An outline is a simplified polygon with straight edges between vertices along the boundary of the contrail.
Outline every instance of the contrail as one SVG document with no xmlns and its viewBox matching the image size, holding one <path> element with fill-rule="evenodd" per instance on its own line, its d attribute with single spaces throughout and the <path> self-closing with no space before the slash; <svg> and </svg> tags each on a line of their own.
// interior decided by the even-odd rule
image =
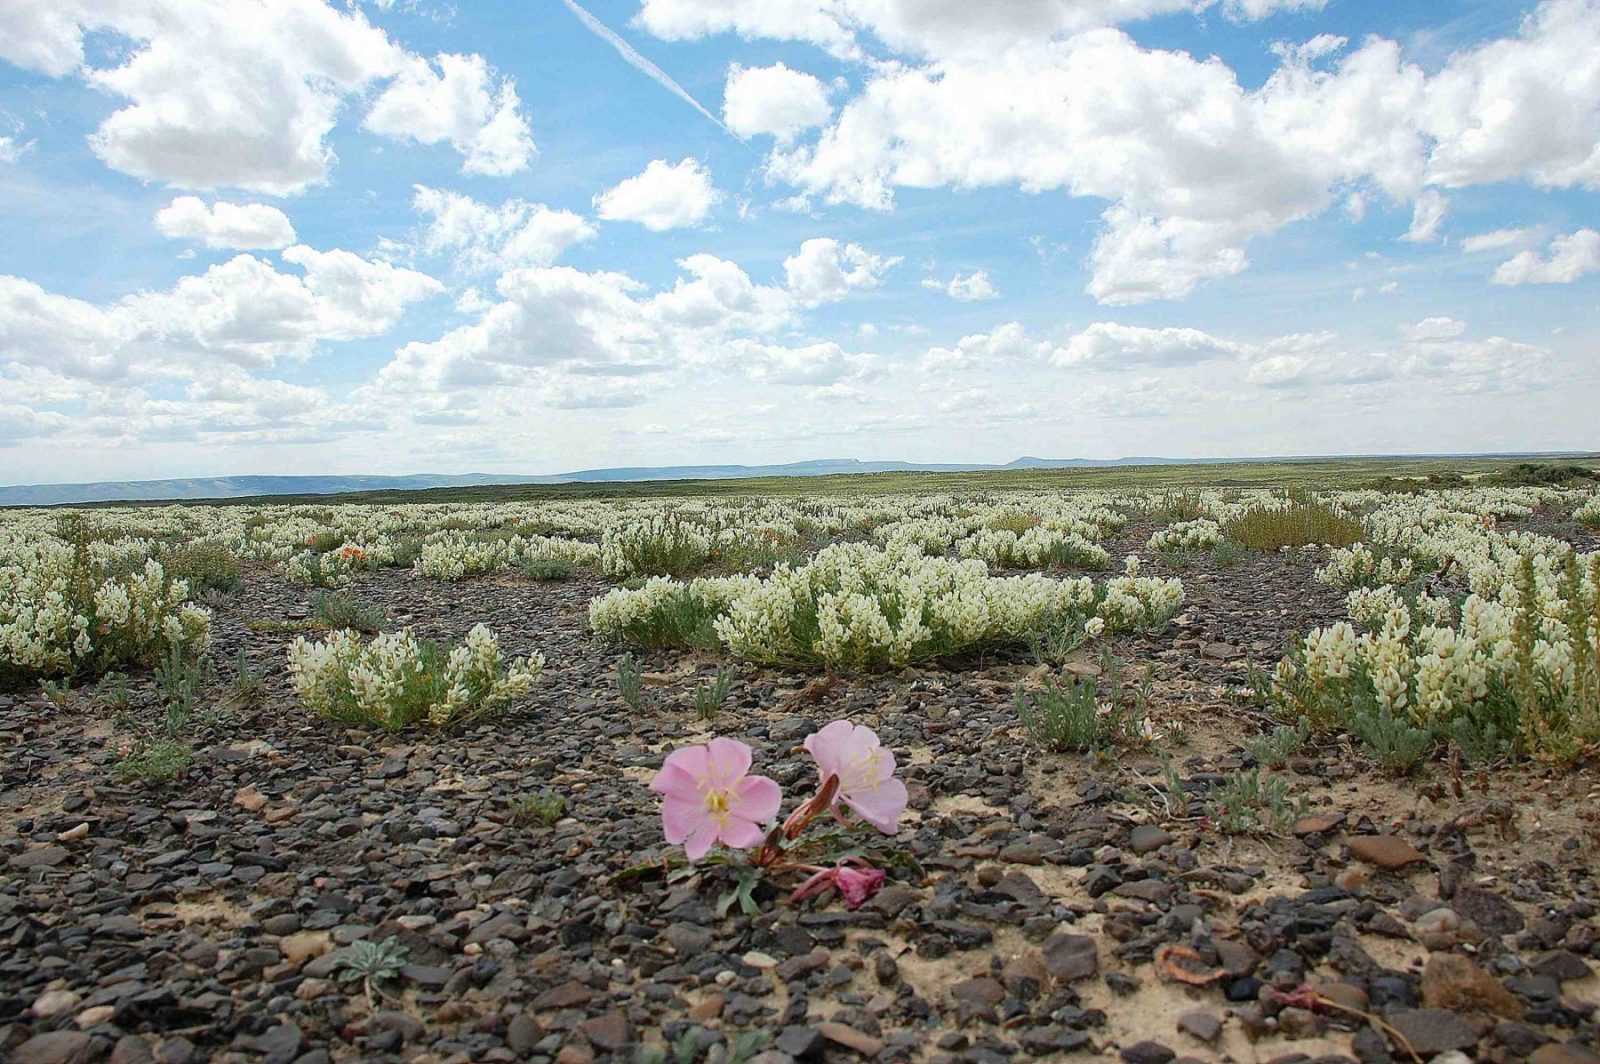
<svg viewBox="0 0 1600 1064">
<path fill-rule="evenodd" d="M 638 52 L 627 42 L 574 0 L 562 0 L 565 4 L 585 25 L 594 34 L 611 45 L 625 61 L 686 102 L 702 115 L 736 139 L 742 140 L 688 93 L 680 84 L 664 71 Z"/>
</svg>

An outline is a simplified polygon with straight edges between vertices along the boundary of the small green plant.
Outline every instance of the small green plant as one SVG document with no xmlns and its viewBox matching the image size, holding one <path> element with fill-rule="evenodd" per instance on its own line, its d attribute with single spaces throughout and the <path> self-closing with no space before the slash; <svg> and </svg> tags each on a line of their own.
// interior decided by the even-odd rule
<svg viewBox="0 0 1600 1064">
<path fill-rule="evenodd" d="M 309 536 L 306 541 L 306 547 L 315 553 L 324 554 L 331 552 L 344 544 L 345 538 L 343 534 L 335 531 L 323 531 Z"/>
<path fill-rule="evenodd" d="M 45 699 L 53 706 L 58 709 L 65 708 L 69 702 L 72 688 L 70 682 L 63 680 L 51 680 L 47 679 L 40 682 L 40 690 Z"/>
<path fill-rule="evenodd" d="M 319 627 L 330 630 L 346 629 L 372 634 L 380 631 L 387 620 L 387 611 L 383 607 L 363 601 L 353 596 L 330 590 L 319 590 L 311 592 L 310 601 L 313 619 Z"/>
<path fill-rule="evenodd" d="M 746 1031 L 730 1038 L 726 1051 L 715 1042 L 715 1036 L 699 1027 L 689 1027 L 666 1046 L 652 1044 L 640 1047 L 635 1058 L 637 1064 L 695 1064 L 710 1046 L 715 1048 L 706 1056 L 707 1061 L 724 1061 L 728 1064 L 746 1064 L 757 1056 L 768 1044 L 771 1035 L 765 1031 Z"/>
<path fill-rule="evenodd" d="M 131 704 L 132 694 L 128 676 L 124 673 L 114 671 L 106 674 L 95 687 L 94 697 L 100 706 L 115 713 L 125 712 Z"/>
<path fill-rule="evenodd" d="M 223 545 L 215 543 L 195 542 L 171 548 L 158 557 L 169 577 L 187 581 L 191 594 L 197 596 L 210 591 L 228 593 L 236 591 L 242 586 L 239 559 Z"/>
<path fill-rule="evenodd" d="M 555 824 L 565 815 L 566 809 L 565 797 L 551 790 L 545 790 L 538 794 L 514 799 L 510 808 L 510 821 L 513 826 L 521 828 L 535 826 L 549 827 Z"/>
<path fill-rule="evenodd" d="M 1381 707 L 1372 707 L 1354 715 L 1349 722 L 1349 730 L 1359 738 L 1386 771 L 1396 775 L 1406 775 L 1413 771 L 1433 750 L 1435 743 L 1434 734 L 1427 729 L 1412 725 L 1404 716 L 1396 715 Z"/>
<path fill-rule="evenodd" d="M 637 712 L 642 710 L 645 702 L 642 667 L 631 653 L 626 653 L 617 659 L 615 670 L 616 679 L 619 692 L 626 705 Z"/>
<path fill-rule="evenodd" d="M 1206 814 L 1219 829 L 1228 834 L 1265 834 L 1285 831 L 1305 813 L 1309 801 L 1303 794 L 1291 802 L 1289 795 L 1289 782 L 1282 777 L 1263 778 L 1259 768 L 1237 771 L 1226 777 L 1220 785 L 1213 788 L 1206 804 Z"/>
<path fill-rule="evenodd" d="M 339 980 L 346 983 L 360 983 L 369 1001 L 374 1003 L 383 983 L 397 978 L 406 961 L 408 950 L 397 938 L 392 936 L 379 942 L 357 940 L 335 964 Z"/>
<path fill-rule="evenodd" d="M 421 538 L 412 536 L 398 539 L 391 544 L 391 551 L 393 558 L 391 566 L 397 568 L 411 568 L 420 556 L 423 548 L 423 542 Z"/>
<path fill-rule="evenodd" d="M 259 696 L 264 687 L 266 670 L 264 666 L 252 666 L 249 661 L 242 646 L 237 653 L 232 687 L 235 697 L 246 704 L 254 702 Z"/>
<path fill-rule="evenodd" d="M 524 575 L 533 580 L 543 582 L 565 581 L 571 578 L 574 572 L 574 565 L 569 561 L 559 557 L 536 557 L 525 558 L 520 567 Z"/>
<path fill-rule="evenodd" d="M 1294 725 L 1278 725 L 1271 732 L 1244 740 L 1243 746 L 1247 754 L 1260 765 L 1271 768 L 1282 768 L 1292 755 L 1310 738 L 1312 730 L 1310 720 L 1302 715 Z"/>
<path fill-rule="evenodd" d="M 142 783 L 147 785 L 167 782 L 176 778 L 193 762 L 193 751 L 189 744 L 169 738 L 151 743 L 140 743 L 127 750 L 115 767 L 116 776 L 125 781 Z"/>
<path fill-rule="evenodd" d="M 1060 666 L 1090 638 L 1082 619 L 1071 615 L 1046 630 L 1029 636 L 1028 641 L 1033 658 L 1038 665 Z"/>
<path fill-rule="evenodd" d="M 175 738 L 187 725 L 203 692 L 215 681 L 215 671 L 211 659 L 203 654 L 190 654 L 175 643 L 155 668 L 154 673 L 161 699 L 166 711 L 166 730 L 169 737 Z"/>
<path fill-rule="evenodd" d="M 1096 752 L 1120 743 L 1141 743 L 1147 740 L 1146 714 L 1153 681 L 1153 670 L 1147 669 L 1141 684 L 1133 688 L 1124 687 L 1121 662 L 1108 652 L 1102 655 L 1102 680 L 1068 674 L 1062 678 L 1046 677 L 1041 687 L 1031 691 L 1023 684 L 1014 691 L 1014 702 L 1023 727 L 1038 746 L 1054 752 Z"/>
<path fill-rule="evenodd" d="M 695 713 L 700 720 L 708 720 L 713 719 L 725 702 L 730 686 L 736 675 L 736 670 L 730 666 L 719 666 L 710 682 L 695 689 L 694 696 Z"/>
<path fill-rule="evenodd" d="M 1246 550 L 1241 545 L 1230 539 L 1224 538 L 1212 548 L 1212 556 L 1215 563 L 1222 568 L 1231 568 L 1241 563 L 1246 556 Z"/>
<path fill-rule="evenodd" d="M 1157 552 L 1162 564 L 1173 571 L 1182 571 L 1191 568 L 1197 561 L 1196 552 L 1180 548 L 1168 548 Z"/>
</svg>

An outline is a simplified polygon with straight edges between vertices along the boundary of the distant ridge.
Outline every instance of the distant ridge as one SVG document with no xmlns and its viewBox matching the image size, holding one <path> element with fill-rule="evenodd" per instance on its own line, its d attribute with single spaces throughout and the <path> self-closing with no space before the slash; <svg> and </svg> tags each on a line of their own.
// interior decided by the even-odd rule
<svg viewBox="0 0 1600 1064">
<path fill-rule="evenodd" d="M 1240 464 L 1342 460 L 1455 458 L 1544 459 L 1586 456 L 1585 452 L 1462 455 L 1370 455 L 1245 458 L 1176 458 L 1141 456 L 1110 459 L 1020 457 L 1003 465 L 980 463 L 924 463 L 846 459 L 822 459 L 771 465 L 721 465 L 597 468 L 554 475 L 458 474 L 283 476 L 247 476 L 9 486 L 0 486 L 0 506 L 43 506 L 83 503 L 214 500 L 283 495 L 331 495 L 354 492 L 407 490 L 492 485 L 592 483 L 638 481 L 742 479 L 775 476 L 799 477 L 896 472 L 957 472 L 1020 469 Z"/>
</svg>

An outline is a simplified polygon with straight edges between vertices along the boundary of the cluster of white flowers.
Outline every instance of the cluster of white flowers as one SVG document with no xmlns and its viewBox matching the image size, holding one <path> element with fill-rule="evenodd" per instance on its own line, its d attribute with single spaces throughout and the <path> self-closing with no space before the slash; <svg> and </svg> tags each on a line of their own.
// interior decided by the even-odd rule
<svg viewBox="0 0 1600 1064">
<path fill-rule="evenodd" d="M 1343 590 L 1358 588 L 1373 588 L 1408 584 L 1415 576 L 1415 566 L 1412 558 L 1387 554 L 1377 554 L 1364 543 L 1357 543 L 1347 548 L 1337 548 L 1332 551 L 1326 564 L 1316 570 L 1315 579 L 1324 584 Z"/>
<path fill-rule="evenodd" d="M 602 573 L 612 578 L 625 578 L 637 575 L 689 571 L 705 564 L 711 557 L 712 539 L 704 526 L 676 513 L 655 514 L 645 520 L 607 528 L 603 531 L 599 549 L 599 563 Z"/>
<path fill-rule="evenodd" d="M 1183 550 L 1199 550 L 1212 548 L 1222 542 L 1223 536 L 1222 528 L 1217 522 L 1207 518 L 1200 518 L 1195 520 L 1174 523 L 1153 533 L 1149 538 L 1146 545 L 1147 549 L 1154 551 Z"/>
<path fill-rule="evenodd" d="M 130 575 L 107 577 L 96 584 L 92 572 L 76 571 L 70 548 L 55 541 L 39 541 L 29 551 L 13 553 L 0 567 L 0 672 L 13 671 L 29 675 L 60 675 L 103 671 L 121 664 L 158 661 L 173 646 L 202 648 L 209 640 L 210 612 L 189 603 L 187 582 L 168 578 L 160 564 L 152 559 Z"/>
<path fill-rule="evenodd" d="M 1573 510 L 1573 519 L 1580 524 L 1592 527 L 1600 526 L 1600 492 L 1590 496 Z"/>
<path fill-rule="evenodd" d="M 603 636 L 618 638 L 662 629 L 656 614 L 688 604 L 710 616 L 716 636 L 731 653 L 750 660 L 791 664 L 819 663 L 850 668 L 893 666 L 1018 642 L 1061 624 L 1099 619 L 1098 631 L 1162 623 L 1181 607 L 1184 595 L 1179 581 L 1138 578 L 1136 564 L 1125 575 L 1098 587 L 1090 578 L 1058 580 L 1039 574 L 993 578 L 982 561 L 927 557 L 910 544 L 897 552 L 860 544 L 837 544 L 824 548 L 803 566 L 778 565 L 769 576 L 702 579 L 687 583 L 655 578 L 637 590 L 619 589 L 595 600 L 590 607 L 591 625 Z"/>
<path fill-rule="evenodd" d="M 372 724 L 395 731 L 423 721 L 438 728 L 468 722 L 496 710 L 533 688 L 542 670 L 544 659 L 537 654 L 506 663 L 495 634 L 479 623 L 448 653 L 415 637 L 410 628 L 379 635 L 369 643 L 350 630 L 337 631 L 317 643 L 298 636 L 288 649 L 289 671 L 295 689 L 306 705 L 317 713 L 349 724 Z"/>
<path fill-rule="evenodd" d="M 1099 570 L 1109 564 L 1109 552 L 1078 531 L 1068 530 L 1052 525 L 1042 524 L 1019 533 L 1005 529 L 983 529 L 962 539 L 955 544 L 957 553 L 960 557 L 981 559 L 994 569 L 1036 568 L 1055 562 Z"/>
</svg>

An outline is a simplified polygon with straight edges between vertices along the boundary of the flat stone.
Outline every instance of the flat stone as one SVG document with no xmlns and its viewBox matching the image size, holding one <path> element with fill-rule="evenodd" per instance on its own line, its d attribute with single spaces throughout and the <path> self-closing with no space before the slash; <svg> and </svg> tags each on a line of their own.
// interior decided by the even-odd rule
<svg viewBox="0 0 1600 1064">
<path fill-rule="evenodd" d="M 885 1044 L 882 1040 L 854 1029 L 846 1024 L 835 1022 L 821 1022 L 816 1027 L 828 1041 L 845 1047 L 867 1057 L 872 1057 L 883 1051 Z"/>
<path fill-rule="evenodd" d="M 1098 956 L 1096 940 L 1090 936 L 1055 932 L 1043 945 L 1042 952 L 1046 968 L 1055 979 L 1065 982 L 1070 982 L 1094 976 L 1098 971 Z"/>
<path fill-rule="evenodd" d="M 625 1014 L 617 1011 L 610 1011 L 585 1021 L 580 1028 L 589 1041 L 595 1048 L 607 1051 L 615 1051 L 627 1045 L 632 1041 L 633 1033 L 632 1028 Z"/>
<path fill-rule="evenodd" d="M 556 1009 L 574 1007 L 588 1003 L 593 997 L 593 992 L 583 984 L 573 980 L 544 991 L 533 1000 L 532 1006 L 535 1010 Z"/>
<path fill-rule="evenodd" d="M 1127 848 L 1136 854 L 1142 855 L 1147 854 L 1173 842 L 1175 838 L 1173 834 L 1155 825 L 1141 824 L 1133 828 L 1128 839 Z"/>
<path fill-rule="evenodd" d="M 1401 1011 L 1390 1018 L 1390 1022 L 1408 1041 L 1415 1052 L 1427 1056 L 1476 1046 L 1478 1035 L 1454 1012 L 1438 1008 L 1422 1008 Z"/>
<path fill-rule="evenodd" d="M 30 1010 L 33 1016 L 39 1019 L 48 1019 L 73 1009 L 81 999 L 77 993 L 65 989 L 46 991 L 38 996 L 32 1004 Z"/>
<path fill-rule="evenodd" d="M 1600 1064 L 1600 1053 L 1586 1047 L 1573 1043 L 1560 1044 L 1552 1043 L 1537 1048 L 1528 1058 L 1529 1064 Z"/>
<path fill-rule="evenodd" d="M 1207 1044 L 1214 1043 L 1220 1035 L 1223 1025 L 1222 1019 L 1213 1013 L 1202 1010 L 1198 1010 L 1183 1014 L 1177 1021 L 1178 1029 Z"/>
<path fill-rule="evenodd" d="M 1464 885 L 1457 889 L 1452 899 L 1451 906 L 1458 914 L 1473 921 L 1486 933 L 1492 935 L 1504 935 L 1513 934 L 1523 929 L 1526 923 L 1525 918 L 1512 904 L 1498 894 L 1488 889 L 1472 885 Z"/>
<path fill-rule="evenodd" d="M 1386 870 L 1397 870 L 1419 862 L 1427 862 L 1427 857 L 1410 844 L 1394 835 L 1364 835 L 1351 838 L 1349 844 L 1350 853 L 1353 857 Z"/>
<path fill-rule="evenodd" d="M 91 1035 L 77 1031 L 57 1031 L 36 1035 L 29 1039 L 12 1051 L 11 1061 L 15 1064 L 79 1064 L 90 1059 L 93 1041 Z"/>
<path fill-rule="evenodd" d="M 1421 977 L 1421 986 L 1424 1004 L 1430 1007 L 1463 1012 L 1487 1012 L 1511 1019 L 1519 1018 L 1524 1010 L 1521 1003 L 1506 987 L 1468 958 L 1457 954 L 1436 952 L 1429 955 Z"/>
<path fill-rule="evenodd" d="M 1177 1054 L 1166 1046 L 1152 1040 L 1145 1040 L 1123 1048 L 1120 1052 L 1121 1058 L 1129 1064 L 1168 1064 Z"/>
<path fill-rule="evenodd" d="M 8 866 L 18 869 L 29 869 L 37 867 L 54 867 L 64 862 L 69 857 L 69 851 L 61 846 L 46 846 L 36 848 L 12 855 L 8 860 Z"/>
</svg>

